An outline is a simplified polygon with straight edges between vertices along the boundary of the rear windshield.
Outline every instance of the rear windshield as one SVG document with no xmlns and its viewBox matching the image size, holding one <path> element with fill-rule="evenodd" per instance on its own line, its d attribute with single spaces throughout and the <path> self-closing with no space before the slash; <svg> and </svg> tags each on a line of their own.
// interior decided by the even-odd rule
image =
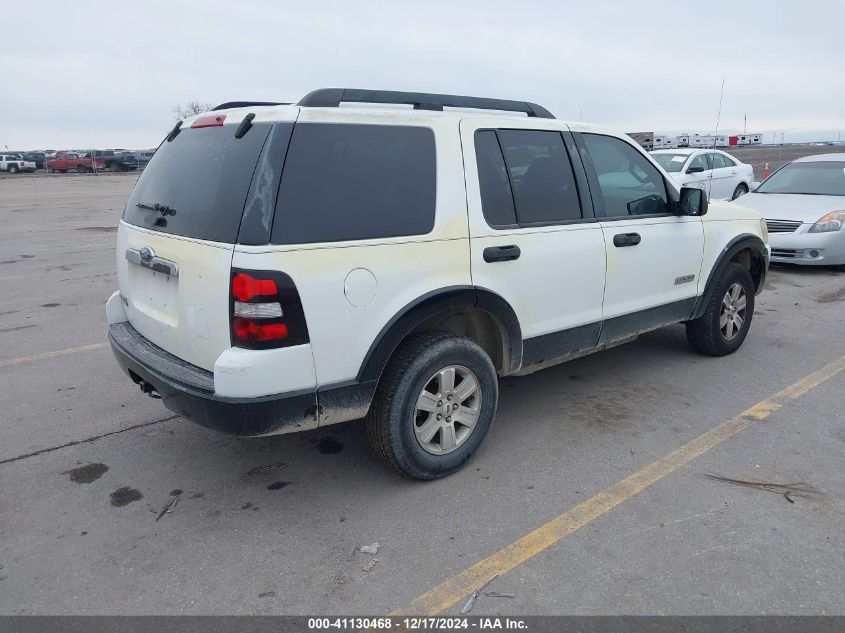
<svg viewBox="0 0 845 633">
<path fill-rule="evenodd" d="M 172 142 L 164 141 L 145 168 L 133 190 L 124 213 L 124 220 L 130 224 L 166 233 L 225 243 L 235 243 L 248 190 L 259 155 L 271 126 L 267 124 L 255 124 L 241 139 L 235 139 L 235 126 L 225 126 L 182 130 Z"/>
</svg>

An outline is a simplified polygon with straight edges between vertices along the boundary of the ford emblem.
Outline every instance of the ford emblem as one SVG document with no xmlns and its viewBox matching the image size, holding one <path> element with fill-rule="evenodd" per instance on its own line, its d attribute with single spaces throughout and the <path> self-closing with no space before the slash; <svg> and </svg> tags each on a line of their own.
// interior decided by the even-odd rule
<svg viewBox="0 0 845 633">
<path fill-rule="evenodd" d="M 141 248 L 139 252 L 140 259 L 145 263 L 150 263 L 155 256 L 155 253 L 152 248 L 146 246 Z"/>
</svg>

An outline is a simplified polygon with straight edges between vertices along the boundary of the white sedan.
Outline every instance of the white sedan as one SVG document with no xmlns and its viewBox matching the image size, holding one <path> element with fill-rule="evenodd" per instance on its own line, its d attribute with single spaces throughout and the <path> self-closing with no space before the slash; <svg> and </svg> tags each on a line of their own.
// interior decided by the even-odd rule
<svg viewBox="0 0 845 633">
<path fill-rule="evenodd" d="M 703 189 L 707 193 L 709 198 L 731 200 L 748 193 L 754 180 L 752 166 L 741 162 L 723 151 L 712 149 L 693 149 L 679 148 L 653 151 L 651 155 L 669 174 L 678 185 Z"/>
</svg>

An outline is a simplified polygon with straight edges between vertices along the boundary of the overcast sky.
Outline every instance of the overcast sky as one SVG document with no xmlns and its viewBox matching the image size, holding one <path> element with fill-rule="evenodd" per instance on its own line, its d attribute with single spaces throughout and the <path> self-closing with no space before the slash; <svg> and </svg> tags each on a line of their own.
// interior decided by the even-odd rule
<svg viewBox="0 0 845 633">
<path fill-rule="evenodd" d="M 838 0 L 793 2 L 733 0 L 607 2 L 423 1 L 364 2 L 315 0 L 251 2 L 186 1 L 78 2 L 0 0 L 0 109 L 0 144 L 13 149 L 80 147 L 155 147 L 173 123 L 172 106 L 192 100 L 216 104 L 229 100 L 294 101 L 313 88 L 352 87 L 442 92 L 528 100 L 539 102 L 561 119 L 581 119 L 630 131 L 709 132 L 715 127 L 721 81 L 726 80 L 719 130 L 740 131 L 747 113 L 749 132 L 785 131 L 787 141 L 832 138 L 845 131 L 845 2 Z"/>
</svg>

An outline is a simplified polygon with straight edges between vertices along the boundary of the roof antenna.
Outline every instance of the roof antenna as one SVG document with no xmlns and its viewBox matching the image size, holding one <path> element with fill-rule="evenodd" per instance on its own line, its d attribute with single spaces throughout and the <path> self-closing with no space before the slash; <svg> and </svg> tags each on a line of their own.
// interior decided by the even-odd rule
<svg viewBox="0 0 845 633">
<path fill-rule="evenodd" d="M 725 80 L 723 77 L 720 94 L 719 105 L 717 113 L 716 124 L 713 139 L 713 149 L 715 149 L 716 145 L 719 126 L 723 98 L 724 90 Z"/>
</svg>

